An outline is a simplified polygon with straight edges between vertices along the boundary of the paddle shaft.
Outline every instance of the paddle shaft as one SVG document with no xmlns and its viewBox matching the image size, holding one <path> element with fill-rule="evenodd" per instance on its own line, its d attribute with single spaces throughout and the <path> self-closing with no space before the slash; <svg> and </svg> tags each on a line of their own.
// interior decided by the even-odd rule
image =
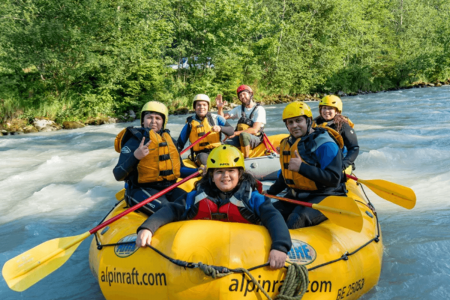
<svg viewBox="0 0 450 300">
<path fill-rule="evenodd" d="M 110 219 L 90 230 L 89 233 L 92 234 L 105 227 L 131 212 L 136 210 L 157 198 L 172 190 L 185 182 L 191 179 L 200 175 L 200 171 L 198 171 L 193 174 L 176 183 L 169 187 L 161 191 L 150 197 L 138 204 L 130 208 L 116 216 Z"/>
<path fill-rule="evenodd" d="M 358 181 L 358 178 L 354 176 L 346 174 L 347 178 L 354 179 L 352 180 Z"/>
<path fill-rule="evenodd" d="M 180 155 L 184 154 L 187 151 L 197 144 L 203 139 L 207 137 L 211 132 L 208 132 L 196 141 L 193 143 L 188 147 L 187 148 L 180 152 Z"/>
<path fill-rule="evenodd" d="M 334 213 L 348 215 L 348 216 L 361 217 L 357 213 L 350 211 L 329 206 L 330 205 L 322 205 L 324 200 L 330 198 L 325 198 L 322 202 L 317 204 L 313 203 L 305 202 L 297 200 L 293 200 L 288 198 L 281 197 L 270 195 L 265 195 L 270 198 L 272 198 L 291 203 L 303 206 L 312 208 L 313 209 L 318 210 L 325 214 L 325 212 L 329 212 Z"/>
<path fill-rule="evenodd" d="M 267 143 L 264 134 L 263 136 L 263 142 L 267 152 L 270 153 L 274 150 L 272 150 L 270 149 L 268 144 Z"/>
<path fill-rule="evenodd" d="M 270 146 L 274 152 L 278 154 L 278 153 L 273 145 L 270 141 L 266 134 L 264 132 L 263 135 L 263 140 L 265 140 Z M 268 149 L 267 145 L 266 148 Z"/>
<path fill-rule="evenodd" d="M 296 204 L 307 207 L 314 208 L 312 203 L 305 202 L 297 200 L 295 200 L 287 198 L 276 196 L 267 194 L 266 196 L 270 198 L 272 198 L 295 204 Z"/>
</svg>

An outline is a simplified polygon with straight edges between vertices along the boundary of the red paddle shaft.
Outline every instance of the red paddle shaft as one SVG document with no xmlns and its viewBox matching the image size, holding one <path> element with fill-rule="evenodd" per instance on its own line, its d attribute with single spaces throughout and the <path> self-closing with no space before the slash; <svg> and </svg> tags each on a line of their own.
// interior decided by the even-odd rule
<svg viewBox="0 0 450 300">
<path fill-rule="evenodd" d="M 267 194 L 266 195 L 267 197 L 276 199 L 291 203 L 300 205 L 312 208 L 313 207 L 313 203 L 311 203 L 295 200 L 290 199 L 282 197 L 275 196 Z"/>
<path fill-rule="evenodd" d="M 358 178 L 357 177 L 346 174 L 347 178 L 354 179 L 352 180 L 358 181 Z"/>
<path fill-rule="evenodd" d="M 208 132 L 196 141 L 193 143 L 188 147 L 187 148 L 180 152 L 180 155 L 184 154 L 187 151 L 197 144 L 203 139 L 207 137 L 211 132 Z"/>
<path fill-rule="evenodd" d="M 265 133 L 263 133 L 263 138 L 270 146 L 274 152 L 278 154 L 278 153 L 273 145 L 270 141 Z M 268 148 L 267 145 L 266 148 Z"/>
<path fill-rule="evenodd" d="M 163 190 L 148 198 L 142 202 L 130 208 L 116 216 L 108 220 L 94 228 L 89 231 L 90 235 L 105 227 L 112 223 L 131 212 L 136 210 L 148 203 L 170 191 L 187 181 L 201 174 L 200 173 L 199 171 L 198 171 L 193 174 L 176 183 L 169 187 Z"/>
</svg>

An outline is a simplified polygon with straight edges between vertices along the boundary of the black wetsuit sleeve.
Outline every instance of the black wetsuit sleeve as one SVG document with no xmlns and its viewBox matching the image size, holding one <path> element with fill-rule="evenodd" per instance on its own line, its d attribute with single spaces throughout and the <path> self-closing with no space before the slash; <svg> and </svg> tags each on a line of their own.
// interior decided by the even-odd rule
<svg viewBox="0 0 450 300">
<path fill-rule="evenodd" d="M 190 135 L 191 129 L 190 123 L 186 123 L 181 132 L 179 136 L 177 141 L 175 143 L 177 146 L 178 151 L 181 152 L 183 149 L 185 145 L 188 140 Z"/>
<path fill-rule="evenodd" d="M 344 144 L 347 149 L 347 153 L 344 159 L 343 160 L 343 168 L 345 169 L 350 165 L 352 165 L 355 161 L 359 153 L 359 146 L 356 133 L 353 128 L 349 125 L 345 123 L 344 123 L 341 130 L 341 135 L 343 138 Z"/>
<path fill-rule="evenodd" d="M 221 128 L 221 133 L 225 134 L 227 136 L 232 136 L 234 133 L 234 128 L 226 121 L 225 125 L 224 126 L 220 126 Z"/>
<path fill-rule="evenodd" d="M 267 197 L 265 197 L 265 201 L 259 207 L 261 222 L 268 230 L 272 240 L 271 250 L 274 249 L 286 253 L 291 249 L 292 245 L 290 234 L 287 226 L 280 212 L 272 205 L 271 200 Z"/>
<path fill-rule="evenodd" d="M 341 182 L 342 166 L 342 155 L 340 149 L 337 154 L 324 170 L 323 169 L 303 163 L 301 165 L 298 173 L 308 178 L 325 186 L 332 187 L 338 187 Z"/>
<path fill-rule="evenodd" d="M 182 196 L 184 197 L 178 199 L 174 202 L 164 204 L 162 208 L 148 218 L 137 230 L 138 233 L 142 229 L 146 229 L 150 230 L 153 234 L 161 227 L 169 223 L 182 220 L 184 218 L 185 206 L 185 199 L 186 195 Z"/>
<path fill-rule="evenodd" d="M 139 147 L 140 142 L 133 138 L 129 139 L 122 148 L 119 158 L 119 160 L 116 166 L 113 170 L 114 177 L 117 181 L 121 181 L 125 180 L 130 173 L 134 171 L 139 161 L 134 155 L 134 151 Z"/>
<path fill-rule="evenodd" d="M 276 195 L 280 193 L 288 187 L 285 182 L 283 175 L 282 176 L 281 172 L 274 184 L 273 183 L 267 191 L 267 194 L 274 195 Z"/>
</svg>

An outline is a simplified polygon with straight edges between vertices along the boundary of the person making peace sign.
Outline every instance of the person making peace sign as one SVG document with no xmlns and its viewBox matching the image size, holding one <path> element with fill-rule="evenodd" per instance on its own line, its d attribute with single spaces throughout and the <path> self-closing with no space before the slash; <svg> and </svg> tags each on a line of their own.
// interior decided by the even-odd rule
<svg viewBox="0 0 450 300">
<path fill-rule="evenodd" d="M 127 202 L 130 206 L 136 205 L 151 196 L 175 183 L 177 178 L 182 177 L 186 177 L 198 170 L 185 167 L 182 163 L 179 153 L 176 146 L 176 142 L 170 135 L 170 131 L 165 129 L 168 119 L 168 109 L 164 104 L 154 101 L 150 101 L 144 105 L 141 114 L 141 123 L 142 127 L 129 127 L 121 131 L 116 138 L 115 143 L 115 150 L 120 153 L 119 161 L 113 171 L 116 180 L 121 181 L 126 181 L 127 184 L 125 198 Z M 148 215 L 150 215 L 157 211 L 164 203 L 171 202 L 185 195 L 185 191 L 178 187 L 139 209 Z"/>
</svg>

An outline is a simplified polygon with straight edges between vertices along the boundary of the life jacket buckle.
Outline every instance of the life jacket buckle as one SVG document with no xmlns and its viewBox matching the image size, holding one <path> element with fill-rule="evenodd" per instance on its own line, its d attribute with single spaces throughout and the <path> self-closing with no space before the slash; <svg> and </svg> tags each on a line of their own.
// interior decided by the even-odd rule
<svg viewBox="0 0 450 300">
<path fill-rule="evenodd" d="M 227 213 L 211 213 L 212 220 L 220 220 L 218 221 L 227 220 L 228 218 L 228 217 Z"/>
</svg>

